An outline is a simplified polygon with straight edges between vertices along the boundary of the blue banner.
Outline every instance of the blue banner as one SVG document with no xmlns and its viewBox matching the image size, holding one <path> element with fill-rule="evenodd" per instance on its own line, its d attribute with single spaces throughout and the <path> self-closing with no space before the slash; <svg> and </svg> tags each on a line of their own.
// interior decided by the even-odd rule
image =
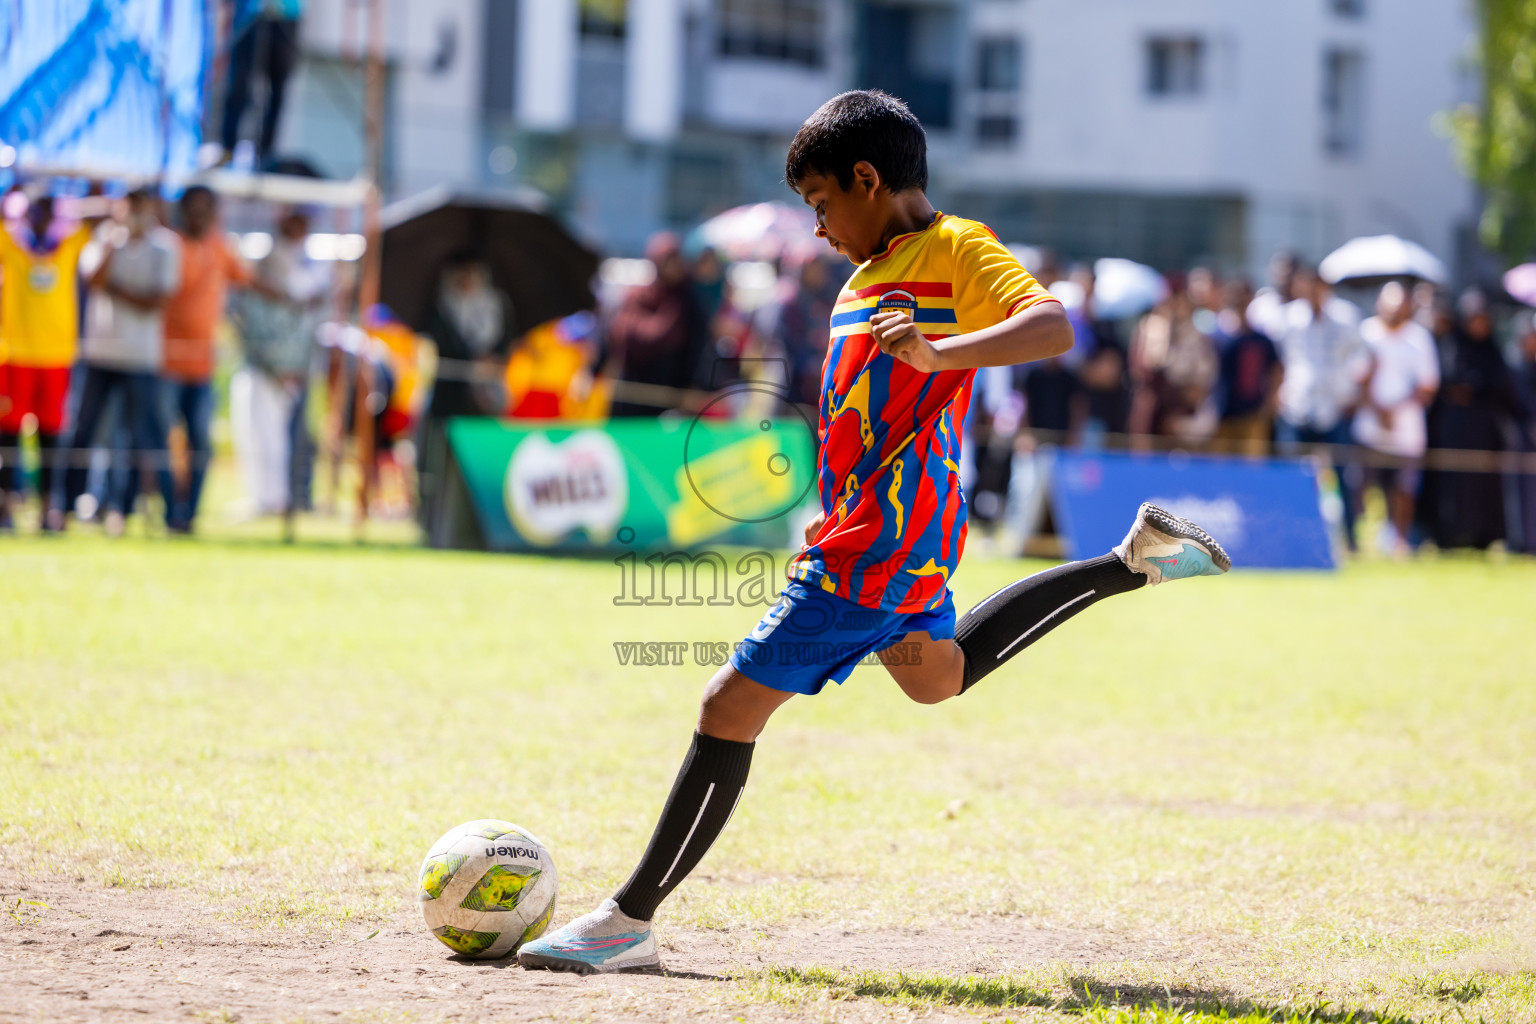
<svg viewBox="0 0 1536 1024">
<path fill-rule="evenodd" d="M 211 34 L 206 0 L 7 0 L 0 22 L 0 142 L 14 148 L 19 165 L 107 175 L 186 175 L 195 170 Z"/>
<path fill-rule="evenodd" d="M 1201 525 L 1227 549 L 1235 568 L 1334 568 L 1334 559 L 1327 526 L 1321 511 L 1314 464 L 1300 460 L 1246 460 L 1172 454 L 1064 453 L 1057 454 L 1052 484 L 1052 507 L 1057 529 L 1071 557 L 1089 557 L 1105 552 L 1122 540 L 1140 504 L 1147 500 Z"/>
</svg>

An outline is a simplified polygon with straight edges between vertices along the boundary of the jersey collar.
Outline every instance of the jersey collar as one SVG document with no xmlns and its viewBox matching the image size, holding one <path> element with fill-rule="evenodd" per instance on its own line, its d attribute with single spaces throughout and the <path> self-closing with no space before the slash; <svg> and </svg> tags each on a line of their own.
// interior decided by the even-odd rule
<svg viewBox="0 0 1536 1024">
<path fill-rule="evenodd" d="M 893 254 L 899 246 L 908 240 L 922 234 L 938 225 L 946 216 L 942 211 L 935 211 L 935 216 L 929 224 L 915 231 L 902 234 L 894 237 L 880 253 L 870 258 L 863 266 L 868 266 L 884 260 Z"/>
</svg>

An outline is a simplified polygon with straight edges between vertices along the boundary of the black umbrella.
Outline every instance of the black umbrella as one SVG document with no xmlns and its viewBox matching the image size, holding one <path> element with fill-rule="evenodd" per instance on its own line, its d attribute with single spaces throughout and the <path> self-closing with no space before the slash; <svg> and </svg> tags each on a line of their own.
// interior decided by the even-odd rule
<svg viewBox="0 0 1536 1024">
<path fill-rule="evenodd" d="M 590 285 L 598 267 L 598 257 L 571 236 L 557 220 L 544 211 L 541 195 L 437 188 L 391 205 L 382 212 L 383 229 L 380 298 L 402 321 L 421 331 L 432 311 L 444 262 L 456 253 L 468 252 L 488 264 L 495 284 L 511 297 L 520 331 L 597 305 Z"/>
</svg>

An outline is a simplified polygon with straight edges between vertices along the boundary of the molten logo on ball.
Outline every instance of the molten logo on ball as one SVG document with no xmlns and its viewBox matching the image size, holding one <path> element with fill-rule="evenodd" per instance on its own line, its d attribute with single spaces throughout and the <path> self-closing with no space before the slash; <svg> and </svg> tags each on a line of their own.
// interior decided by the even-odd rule
<svg viewBox="0 0 1536 1024">
<path fill-rule="evenodd" d="M 510 955 L 522 944 L 544 933 L 553 914 L 557 895 L 557 878 L 552 858 L 541 842 L 520 827 L 501 820 L 483 819 L 463 824 L 441 837 L 429 851 L 419 874 L 418 894 L 427 926 L 439 940 L 464 957 L 495 958 Z"/>
</svg>

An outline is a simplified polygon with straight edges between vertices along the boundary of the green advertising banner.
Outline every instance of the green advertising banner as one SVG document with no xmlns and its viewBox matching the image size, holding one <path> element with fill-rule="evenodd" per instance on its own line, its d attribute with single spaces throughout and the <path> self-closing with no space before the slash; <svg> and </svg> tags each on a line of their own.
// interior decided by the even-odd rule
<svg viewBox="0 0 1536 1024">
<path fill-rule="evenodd" d="M 814 446 L 808 424 L 792 415 L 786 419 L 747 421 L 624 419 L 588 424 L 464 418 L 448 424 L 449 445 L 484 548 L 506 551 L 659 548 L 683 550 L 710 543 L 775 548 L 787 547 L 796 510 L 816 500 Z"/>
</svg>

